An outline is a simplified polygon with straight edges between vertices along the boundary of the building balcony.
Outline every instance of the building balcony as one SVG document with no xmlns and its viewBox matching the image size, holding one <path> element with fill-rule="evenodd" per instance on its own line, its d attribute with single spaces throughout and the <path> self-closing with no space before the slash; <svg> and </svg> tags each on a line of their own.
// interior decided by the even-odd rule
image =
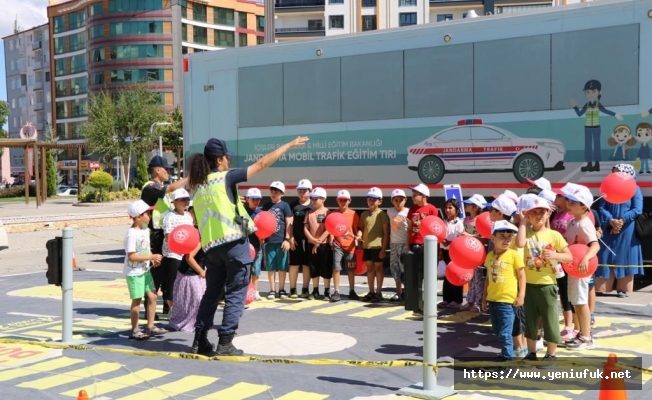
<svg viewBox="0 0 652 400">
<path fill-rule="evenodd" d="M 32 50 L 34 51 L 38 50 L 42 48 L 42 42 L 40 41 L 36 41 L 32 42 Z"/>
<path fill-rule="evenodd" d="M 36 82 L 32 85 L 32 89 L 35 91 L 38 91 L 43 90 L 43 83 L 41 82 Z"/>
<path fill-rule="evenodd" d="M 43 68 L 43 64 L 39 61 L 35 61 L 33 65 L 34 70 L 39 70 Z"/>
<path fill-rule="evenodd" d="M 35 124 L 36 130 L 40 132 L 44 130 L 45 126 L 44 122 L 38 122 Z"/>
<path fill-rule="evenodd" d="M 447 5 L 460 6 L 466 5 L 471 6 L 480 5 L 484 4 L 482 0 L 429 0 L 429 6 L 437 6 L 439 7 Z"/>
<path fill-rule="evenodd" d="M 27 91 L 27 87 L 26 85 L 22 85 L 21 88 L 21 93 L 26 93 Z"/>
<path fill-rule="evenodd" d="M 296 13 L 310 11 L 324 11 L 325 4 L 325 0 L 275 0 L 275 12 L 288 13 Z"/>
<path fill-rule="evenodd" d="M 38 102 L 34 103 L 34 109 L 35 111 L 39 111 L 43 110 L 44 104 L 43 102 Z"/>
<path fill-rule="evenodd" d="M 275 34 L 280 37 L 301 37 L 312 36 L 316 37 L 321 36 L 325 36 L 325 29 L 324 25 L 319 27 L 304 27 L 282 28 L 275 28 Z"/>
</svg>

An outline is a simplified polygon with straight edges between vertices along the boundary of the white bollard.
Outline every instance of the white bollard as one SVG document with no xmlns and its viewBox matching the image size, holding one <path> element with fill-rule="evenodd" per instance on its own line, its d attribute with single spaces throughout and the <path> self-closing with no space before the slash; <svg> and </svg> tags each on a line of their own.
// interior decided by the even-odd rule
<svg viewBox="0 0 652 400">
<path fill-rule="evenodd" d="M 437 360 L 437 274 L 438 257 L 437 237 L 430 235 L 424 238 L 424 287 L 423 291 L 424 295 L 423 334 L 423 362 L 427 364 L 436 364 Z M 399 390 L 398 394 L 424 399 L 441 399 L 457 393 L 452 387 L 437 386 L 437 377 L 433 370 L 432 366 L 424 365 L 423 370 L 423 382 Z"/>
<path fill-rule="evenodd" d="M 73 326 L 72 322 L 73 318 L 73 267 L 72 263 L 73 257 L 73 232 L 71 228 L 64 227 L 62 237 L 62 280 L 61 284 L 62 294 L 62 343 L 72 343 L 72 338 Z"/>
</svg>

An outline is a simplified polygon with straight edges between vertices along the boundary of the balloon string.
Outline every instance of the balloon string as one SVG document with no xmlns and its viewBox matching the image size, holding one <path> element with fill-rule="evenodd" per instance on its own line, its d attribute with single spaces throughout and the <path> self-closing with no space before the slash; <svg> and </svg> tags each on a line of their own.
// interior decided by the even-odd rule
<svg viewBox="0 0 652 400">
<path fill-rule="evenodd" d="M 600 237 L 599 241 L 615 256 L 617 256 L 615 252 L 608 246 L 604 243 L 604 242 Z"/>
<path fill-rule="evenodd" d="M 603 196 L 598 197 L 597 200 L 596 198 L 592 204 L 594 204 L 600 200 L 601 199 L 605 197 Z"/>
</svg>

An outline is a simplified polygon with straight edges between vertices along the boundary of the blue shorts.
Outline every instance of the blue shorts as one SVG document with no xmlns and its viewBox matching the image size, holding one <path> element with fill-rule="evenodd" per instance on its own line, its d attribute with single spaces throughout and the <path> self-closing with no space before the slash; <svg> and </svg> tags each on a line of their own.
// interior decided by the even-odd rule
<svg viewBox="0 0 652 400">
<path fill-rule="evenodd" d="M 256 276 L 257 277 L 261 275 L 262 255 L 262 250 L 258 250 L 255 257 L 252 265 L 251 270 L 252 275 Z"/>
<path fill-rule="evenodd" d="M 277 271 L 288 272 L 288 252 L 283 251 L 281 248 L 281 243 L 266 243 L 265 246 L 265 253 L 266 271 Z"/>
</svg>

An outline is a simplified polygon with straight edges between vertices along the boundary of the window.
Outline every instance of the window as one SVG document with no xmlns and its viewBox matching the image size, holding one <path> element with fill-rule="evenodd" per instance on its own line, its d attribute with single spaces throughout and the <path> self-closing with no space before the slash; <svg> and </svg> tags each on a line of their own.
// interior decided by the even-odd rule
<svg viewBox="0 0 652 400">
<path fill-rule="evenodd" d="M 66 48 L 65 37 L 59 37 L 54 39 L 54 53 L 57 54 L 61 54 L 66 52 Z"/>
<path fill-rule="evenodd" d="M 85 54 L 79 54 L 81 55 L 77 55 L 70 58 L 70 73 L 72 74 L 86 71 L 86 59 Z"/>
<path fill-rule="evenodd" d="M 55 60 L 55 76 L 61 76 L 66 74 L 66 58 L 61 58 L 63 59 L 59 59 Z"/>
<path fill-rule="evenodd" d="M 75 51 L 85 49 L 87 40 L 86 36 L 86 32 L 80 32 L 80 33 L 72 35 L 69 36 L 69 52 L 73 52 Z"/>
<path fill-rule="evenodd" d="M 86 116 L 87 114 L 87 99 L 83 98 L 85 99 L 80 99 L 71 101 L 71 117 L 73 118 Z"/>
<path fill-rule="evenodd" d="M 363 31 L 376 30 L 377 28 L 377 19 L 375 15 L 363 15 L 362 18 L 362 29 Z"/>
<path fill-rule="evenodd" d="M 264 16 L 256 16 L 256 31 L 259 32 L 264 32 L 265 25 Z"/>
<path fill-rule="evenodd" d="M 183 18 L 187 19 L 187 2 L 183 1 L 181 9 L 182 17 Z"/>
<path fill-rule="evenodd" d="M 345 2 L 342 0 L 329 0 L 329 4 L 342 4 Z"/>
<path fill-rule="evenodd" d="M 452 14 L 438 14 L 437 17 L 437 22 L 445 21 L 454 19 Z"/>
<path fill-rule="evenodd" d="M 403 26 L 416 25 L 417 23 L 417 13 L 400 13 L 399 16 L 399 26 Z"/>
<path fill-rule="evenodd" d="M 206 45 L 207 43 L 207 28 L 203 27 L 193 26 L 193 43 Z"/>
<path fill-rule="evenodd" d="M 84 9 L 83 11 L 74 12 L 69 14 L 69 30 L 72 30 L 84 27 L 85 23 L 86 13 Z"/>
<path fill-rule="evenodd" d="M 189 51 L 187 46 L 182 46 L 182 54 L 188 54 L 188 50 Z"/>
<path fill-rule="evenodd" d="M 188 41 L 188 33 L 187 24 L 182 24 L 182 41 Z"/>
<path fill-rule="evenodd" d="M 248 44 L 248 39 L 247 34 L 241 33 L 239 33 L 239 46 L 242 47 L 246 47 Z"/>
<path fill-rule="evenodd" d="M 406 6 L 416 6 L 417 4 L 417 0 L 399 0 L 399 7 Z"/>
<path fill-rule="evenodd" d="M 92 50 L 91 55 L 91 62 L 97 62 L 102 61 L 106 59 L 105 54 L 105 49 L 103 48 L 99 48 L 101 49 L 96 49 Z"/>
<path fill-rule="evenodd" d="M 100 73 L 93 73 L 91 79 L 93 80 L 91 81 L 93 85 L 97 85 L 104 84 L 104 73 L 102 72 L 98 72 Z"/>
<path fill-rule="evenodd" d="M 230 31 L 214 30 L 214 45 L 220 47 L 234 47 L 234 32 Z"/>
<path fill-rule="evenodd" d="M 15 70 L 15 62 L 14 60 L 10 60 L 10 70 L 13 70 L 11 71 Z"/>
<path fill-rule="evenodd" d="M 163 9 L 163 0 L 109 0 L 109 12 L 132 11 L 138 11 L 159 10 Z"/>
<path fill-rule="evenodd" d="M 129 35 L 151 33 L 163 33 L 163 26 L 162 21 L 131 21 L 129 22 L 124 22 L 114 23 L 110 24 L 110 35 Z"/>
<path fill-rule="evenodd" d="M 89 12 L 90 16 L 93 16 L 103 14 L 103 3 L 101 2 L 97 3 L 95 3 L 90 6 L 89 8 Z"/>
<path fill-rule="evenodd" d="M 91 32 L 91 38 L 94 38 L 103 36 L 104 32 L 104 25 L 102 24 L 100 25 L 96 25 L 92 27 Z"/>
<path fill-rule="evenodd" d="M 57 102 L 56 105 L 56 115 L 57 119 L 68 118 L 68 109 L 66 100 L 61 102 Z"/>
<path fill-rule="evenodd" d="M 11 103 L 12 105 L 11 109 L 12 107 L 12 109 L 16 108 L 16 100 L 17 99 L 13 98 Z"/>
<path fill-rule="evenodd" d="M 471 140 L 470 127 L 458 127 L 453 129 L 445 131 L 438 135 L 433 138 L 439 141 L 444 141 L 448 142 L 453 141 L 464 141 Z"/>
<path fill-rule="evenodd" d="M 214 23 L 219 25 L 234 26 L 234 10 L 217 7 L 214 10 Z"/>
<path fill-rule="evenodd" d="M 57 81 L 55 84 L 55 93 L 57 97 L 63 97 L 68 96 L 68 89 L 67 91 L 69 81 L 67 80 L 60 80 L 62 81 Z"/>
<path fill-rule="evenodd" d="M 138 58 L 159 58 L 163 57 L 163 45 L 153 44 L 148 45 L 128 45 L 111 47 L 109 53 L 111 59 Z"/>
<path fill-rule="evenodd" d="M 361 0 L 362 2 L 362 7 L 368 8 L 370 7 L 375 8 L 376 6 L 376 0 Z"/>
<path fill-rule="evenodd" d="M 504 136 L 500 133 L 492 129 L 485 127 L 471 127 L 472 140 L 491 140 L 496 141 L 503 140 Z"/>
<path fill-rule="evenodd" d="M 247 29 L 247 13 L 243 12 L 238 12 L 238 27 Z"/>
<path fill-rule="evenodd" d="M 308 30 L 311 31 L 317 30 L 318 31 L 324 31 L 323 20 L 308 20 Z"/>
<path fill-rule="evenodd" d="M 65 16 L 57 16 L 53 18 L 53 33 L 59 33 L 64 31 L 65 20 Z"/>
<path fill-rule="evenodd" d="M 265 40 L 263 36 L 257 36 L 256 39 L 256 43 L 257 45 L 261 45 L 265 43 Z"/>
<path fill-rule="evenodd" d="M 35 80 L 34 75 L 32 75 L 30 74 L 28 78 L 28 82 L 29 86 L 34 86 L 35 82 Z"/>
<path fill-rule="evenodd" d="M 197 3 L 192 3 L 193 13 L 193 18 L 191 18 L 195 21 L 202 22 L 207 22 L 207 9 L 206 5 L 201 4 Z"/>
<path fill-rule="evenodd" d="M 50 82 L 50 72 L 48 71 L 46 72 L 45 73 L 45 82 Z"/>
<path fill-rule="evenodd" d="M 164 80 L 164 69 L 135 69 L 133 70 L 114 70 L 110 71 L 111 77 L 111 82 L 128 82 L 151 81 L 160 81 Z"/>
<path fill-rule="evenodd" d="M 333 29 L 343 29 L 344 25 L 344 16 L 342 15 L 337 15 L 333 16 L 329 17 L 330 24 L 330 28 Z"/>
</svg>

